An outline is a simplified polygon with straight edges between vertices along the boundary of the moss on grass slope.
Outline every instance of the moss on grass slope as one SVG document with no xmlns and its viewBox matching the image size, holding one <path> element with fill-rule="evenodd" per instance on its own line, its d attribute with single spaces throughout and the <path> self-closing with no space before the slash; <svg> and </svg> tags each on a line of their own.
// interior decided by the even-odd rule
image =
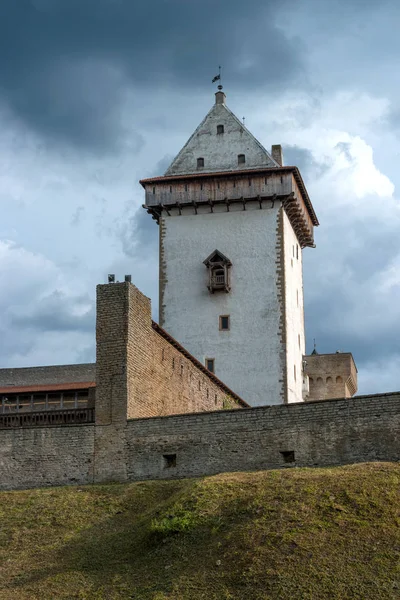
<svg viewBox="0 0 400 600">
<path fill-rule="evenodd" d="M 197 480 L 159 481 L 121 485 L 70 487 L 0 493 L 0 600 L 66 599 L 205 600 L 252 599 L 328 600 L 343 599 L 375 600 L 400 598 L 400 468 L 399 464 L 375 463 L 328 469 L 301 469 L 220 475 Z"/>
</svg>

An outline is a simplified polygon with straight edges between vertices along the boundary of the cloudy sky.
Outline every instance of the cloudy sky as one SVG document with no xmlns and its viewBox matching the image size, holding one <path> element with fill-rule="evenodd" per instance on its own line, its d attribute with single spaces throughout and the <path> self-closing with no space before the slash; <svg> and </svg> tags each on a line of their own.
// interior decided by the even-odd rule
<svg viewBox="0 0 400 600">
<path fill-rule="evenodd" d="M 162 173 L 214 102 L 212 79 L 221 63 L 228 105 L 266 147 L 282 143 L 286 162 L 300 167 L 321 224 L 316 231 L 317 248 L 304 250 L 307 350 L 311 352 L 316 337 L 318 352 L 352 351 L 359 370 L 359 393 L 400 390 L 400 134 L 399 3 L 394 0 L 279 0 L 134 0 L 0 0 L 0 367 L 94 361 L 95 284 L 105 281 L 107 273 L 132 274 L 132 281 L 153 300 L 154 319 L 158 318 L 157 226 L 141 207 L 144 198 L 138 179 Z"/>
</svg>

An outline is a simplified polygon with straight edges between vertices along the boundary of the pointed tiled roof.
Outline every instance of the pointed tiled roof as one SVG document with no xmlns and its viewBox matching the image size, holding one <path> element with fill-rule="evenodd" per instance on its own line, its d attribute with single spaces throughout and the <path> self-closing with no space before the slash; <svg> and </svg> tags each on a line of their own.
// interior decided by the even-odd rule
<svg viewBox="0 0 400 600">
<path fill-rule="evenodd" d="M 225 104 L 225 94 L 220 90 L 216 95 L 216 102 L 176 157 L 166 172 L 165 176 L 181 175 L 202 172 L 215 172 L 252 169 L 263 167 L 280 167 L 277 163 L 262 145 L 248 130 L 244 125 Z M 238 155 L 245 155 L 245 162 L 238 164 Z M 198 158 L 204 159 L 204 166 L 198 167 Z"/>
</svg>

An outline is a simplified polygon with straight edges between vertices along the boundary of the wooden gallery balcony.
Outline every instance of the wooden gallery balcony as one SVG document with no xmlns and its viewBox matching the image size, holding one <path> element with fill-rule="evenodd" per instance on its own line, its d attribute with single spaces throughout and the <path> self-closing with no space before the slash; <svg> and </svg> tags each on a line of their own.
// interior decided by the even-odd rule
<svg viewBox="0 0 400 600">
<path fill-rule="evenodd" d="M 68 425 L 88 423 L 94 423 L 95 418 L 94 397 L 95 386 L 92 382 L 73 384 L 59 384 L 43 386 L 29 386 L 0 388 L 0 428 L 33 427 Z"/>
</svg>

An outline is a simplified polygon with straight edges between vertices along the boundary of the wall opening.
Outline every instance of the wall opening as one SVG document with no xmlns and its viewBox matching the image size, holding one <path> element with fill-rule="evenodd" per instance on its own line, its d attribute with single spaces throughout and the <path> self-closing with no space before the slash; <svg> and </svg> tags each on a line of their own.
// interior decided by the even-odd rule
<svg viewBox="0 0 400 600">
<path fill-rule="evenodd" d="M 197 157 L 197 168 L 201 168 L 204 167 L 204 159 L 203 157 L 199 157 L 198 159 Z"/>
<path fill-rule="evenodd" d="M 230 316 L 228 315 L 221 315 L 219 318 L 219 330 L 223 331 L 230 330 Z"/>
<path fill-rule="evenodd" d="M 217 125 L 217 134 L 223 134 L 224 132 L 224 125 Z"/>
<path fill-rule="evenodd" d="M 215 359 L 213 358 L 207 358 L 206 361 L 206 367 L 210 372 L 214 373 L 215 371 Z"/>
<path fill-rule="evenodd" d="M 291 451 L 280 451 L 281 456 L 282 456 L 284 464 L 285 463 L 291 463 L 295 462 L 295 453 L 292 449 Z"/>
<path fill-rule="evenodd" d="M 163 456 L 164 468 L 172 468 L 176 467 L 176 458 L 177 458 L 176 454 L 164 454 Z"/>
<path fill-rule="evenodd" d="M 246 160 L 245 162 L 245 155 L 243 154 L 239 154 L 238 157 L 238 164 L 245 164 Z"/>
</svg>

